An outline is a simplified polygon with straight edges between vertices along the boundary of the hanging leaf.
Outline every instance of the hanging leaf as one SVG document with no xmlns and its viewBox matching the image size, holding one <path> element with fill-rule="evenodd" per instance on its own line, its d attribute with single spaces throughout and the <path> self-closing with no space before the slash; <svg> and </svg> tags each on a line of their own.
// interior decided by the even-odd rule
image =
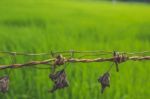
<svg viewBox="0 0 150 99">
<path fill-rule="evenodd" d="M 50 79 L 54 82 L 54 86 L 53 87 L 50 91 L 51 92 L 53 92 L 57 90 L 57 89 L 61 89 L 69 86 L 69 83 L 68 83 L 64 69 L 60 71 L 59 71 L 54 74 L 51 74 L 49 75 Z"/>
<path fill-rule="evenodd" d="M 103 93 L 106 87 L 110 87 L 110 74 L 107 72 L 102 75 L 104 76 L 101 76 L 98 80 L 99 83 L 101 83 L 101 88 L 102 86 L 101 93 Z"/>
<path fill-rule="evenodd" d="M 5 77 L 0 77 L 0 92 L 5 93 L 8 91 L 9 78 L 8 76 L 3 76 Z"/>
</svg>

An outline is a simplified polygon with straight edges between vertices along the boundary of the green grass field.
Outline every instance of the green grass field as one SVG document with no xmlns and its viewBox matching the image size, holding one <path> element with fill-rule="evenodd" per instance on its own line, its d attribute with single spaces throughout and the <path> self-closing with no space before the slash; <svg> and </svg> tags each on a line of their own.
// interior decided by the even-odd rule
<svg viewBox="0 0 150 99">
<path fill-rule="evenodd" d="M 50 52 L 51 50 L 58 51 L 74 49 L 75 50 L 100 50 L 113 51 L 113 50 L 129 52 L 135 52 L 149 50 L 150 48 L 150 4 L 130 3 L 118 3 L 114 5 L 110 2 L 70 1 L 61 1 L 39 0 L 12 0 L 2 0 L 0 4 L 0 50 L 3 51 L 30 52 Z M 104 94 L 100 94 L 100 85 L 97 81 L 97 78 L 106 71 L 111 63 L 99 63 L 81 64 L 83 63 L 75 64 L 69 64 L 66 71 L 70 82 L 70 87 L 66 88 L 67 89 L 57 91 L 53 94 L 46 92 L 52 87 L 52 83 L 48 77 L 49 73 L 49 70 L 39 70 L 31 68 L 16 69 L 12 71 L 10 77 L 11 77 L 10 86 L 9 92 L 5 94 L 0 94 L 0 99 L 150 99 L 150 82 L 149 73 L 150 71 L 149 62 L 134 62 L 130 61 L 120 65 L 120 72 L 116 73 L 114 67 L 111 73 L 111 87 L 105 90 Z M 16 62 L 26 62 L 32 58 L 26 57 L 19 57 Z M 3 60 L 0 60 L 0 64 L 9 63 L 11 62 L 7 58 Z M 9 70 L 0 71 L 1 76 L 7 73 Z"/>
</svg>

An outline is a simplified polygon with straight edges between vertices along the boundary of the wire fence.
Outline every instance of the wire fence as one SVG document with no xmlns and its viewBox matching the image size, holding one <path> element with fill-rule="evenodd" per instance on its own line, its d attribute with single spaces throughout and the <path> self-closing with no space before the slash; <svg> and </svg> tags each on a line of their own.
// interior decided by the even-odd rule
<svg viewBox="0 0 150 99">
<path fill-rule="evenodd" d="M 107 61 L 114 62 L 115 58 L 118 58 L 119 62 L 120 60 L 121 62 L 124 57 L 124 62 L 130 60 L 137 61 L 146 60 L 150 60 L 150 56 L 144 55 L 145 54 L 149 54 L 150 52 L 150 51 L 136 52 L 115 52 L 117 53 L 117 57 L 114 56 L 116 55 L 113 55 L 115 51 L 79 51 L 71 50 L 69 51 L 53 51 L 55 52 L 50 51 L 49 53 L 30 53 L 14 52 L 4 51 L 0 51 L 1 55 L 2 54 L 4 55 L 1 57 L 0 55 L 0 58 L 2 58 L 5 56 L 14 56 L 10 58 L 12 58 L 12 61 L 13 59 L 14 61 L 17 56 L 47 56 L 51 58 L 39 61 L 35 61 L 33 60 L 22 64 L 18 64 L 15 62 L 13 62 L 13 64 L 6 65 L 2 64 L 0 64 L 0 70 L 10 68 L 17 68 L 24 67 L 28 66 L 27 67 L 36 65 L 41 64 L 45 64 L 52 65 L 52 61 L 53 63 L 56 59 L 57 55 L 63 55 L 64 61 L 63 59 L 64 63 L 75 63 L 79 62 L 83 63 L 96 62 L 105 62 Z M 87 56 L 99 56 L 93 59 L 89 58 L 84 58 Z M 112 57 L 104 58 L 106 57 L 99 57 L 103 55 L 112 55 Z M 76 59 L 75 54 L 78 54 L 82 56 L 77 56 L 77 58 Z M 64 57 L 67 56 L 69 57 Z M 85 55 L 82 55 L 83 54 Z"/>
<path fill-rule="evenodd" d="M 103 75 L 98 78 L 98 81 L 101 85 L 101 92 L 102 94 L 105 88 L 110 86 L 110 74 L 109 74 L 112 67 L 115 63 L 116 71 L 119 72 L 119 67 L 118 65 L 123 62 L 130 61 L 144 61 L 149 60 L 150 62 L 150 51 L 136 52 L 126 52 L 108 51 L 79 51 L 71 50 L 69 51 L 51 51 L 48 53 L 30 53 L 14 52 L 4 51 L 0 51 L 0 59 L 7 58 L 4 56 L 10 56 L 11 58 L 11 63 L 9 64 L 0 64 L 0 70 L 10 69 L 10 71 L 13 69 L 17 68 L 28 67 L 32 67 L 36 69 L 50 69 L 52 70 L 49 76 L 50 79 L 54 82 L 54 86 L 53 87 L 49 92 L 53 92 L 58 89 L 64 88 L 69 86 L 65 71 L 65 67 L 67 63 L 82 63 L 101 62 L 112 62 L 112 66 L 111 64 L 110 67 Z M 36 56 L 45 56 L 48 58 L 46 59 L 38 60 L 34 60 L 28 61 L 24 63 L 18 63 L 16 59 L 19 56 L 27 56 L 31 57 Z M 2 92 L 4 93 L 8 91 L 9 78 L 10 72 L 9 73 L 7 76 L 0 77 L 0 92 Z M 57 68 L 59 68 L 62 64 L 64 67 L 63 69 L 58 71 Z M 39 65 L 41 66 L 39 67 L 36 66 L 40 64 L 44 64 L 43 65 Z M 48 66 L 49 67 L 44 67 L 44 66 Z M 1 59 L 0 62 L 2 61 Z"/>
</svg>

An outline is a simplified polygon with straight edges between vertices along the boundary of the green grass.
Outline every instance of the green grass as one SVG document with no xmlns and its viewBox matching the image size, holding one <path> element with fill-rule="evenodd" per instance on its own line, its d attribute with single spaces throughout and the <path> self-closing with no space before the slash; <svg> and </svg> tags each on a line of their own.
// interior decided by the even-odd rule
<svg viewBox="0 0 150 99">
<path fill-rule="evenodd" d="M 52 50 L 68 50 L 72 49 L 77 50 L 107 50 L 114 51 L 112 50 L 123 51 L 132 51 L 130 52 L 149 50 L 150 48 L 150 5 L 146 4 L 130 3 L 118 3 L 114 5 L 108 2 L 97 2 L 61 1 L 53 2 L 49 0 L 20 0 L 22 1 L 16 0 L 12 1 L 6 0 L 2 0 L 0 4 L 0 50 L 5 51 L 30 52 L 49 52 Z M 48 77 L 49 73 L 49 70 L 36 70 L 31 68 L 17 69 L 13 70 L 11 74 L 10 88 L 8 93 L 4 94 L 0 94 L 0 99 L 111 99 L 150 99 L 150 85 L 149 70 L 150 72 L 149 62 L 133 62 L 129 61 L 120 65 L 120 72 L 116 74 L 115 69 L 112 70 L 111 75 L 111 87 L 106 89 L 103 95 L 100 92 L 100 85 L 97 81 L 97 78 L 103 73 L 104 73 L 111 63 L 101 63 L 79 64 L 69 64 L 66 71 L 67 71 L 68 78 L 70 81 L 70 87 L 63 90 L 58 91 L 53 94 L 46 92 L 52 87 L 51 82 Z M 21 57 L 17 58 L 17 62 L 25 62 L 31 60 L 31 58 L 25 57 Z M 6 63 L 10 63 L 10 59 L 6 58 L 5 60 L 0 60 L 1 64 Z M 0 74 L 3 75 L 9 71 L 1 71 Z"/>
</svg>

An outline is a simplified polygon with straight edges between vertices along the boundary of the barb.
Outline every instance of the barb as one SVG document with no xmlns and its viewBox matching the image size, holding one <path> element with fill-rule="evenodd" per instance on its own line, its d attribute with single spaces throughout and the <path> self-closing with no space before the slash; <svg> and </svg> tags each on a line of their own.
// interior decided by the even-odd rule
<svg viewBox="0 0 150 99">
<path fill-rule="evenodd" d="M 49 66 L 50 62 L 54 62 L 56 59 L 57 58 L 52 58 L 54 59 L 50 59 L 41 61 L 33 61 L 26 63 L 22 64 L 18 64 L 4 65 L 0 65 L 0 70 L 11 68 L 17 68 L 26 67 L 42 64 L 48 64 Z M 114 57 L 110 57 L 112 58 L 101 58 L 89 59 L 85 59 L 71 58 L 72 59 L 68 58 L 70 59 L 65 58 L 64 61 L 66 63 L 83 63 L 98 62 L 114 62 Z M 126 61 L 130 60 L 137 61 L 146 60 L 150 60 L 150 56 L 134 56 L 130 57 L 127 57 Z"/>
</svg>

